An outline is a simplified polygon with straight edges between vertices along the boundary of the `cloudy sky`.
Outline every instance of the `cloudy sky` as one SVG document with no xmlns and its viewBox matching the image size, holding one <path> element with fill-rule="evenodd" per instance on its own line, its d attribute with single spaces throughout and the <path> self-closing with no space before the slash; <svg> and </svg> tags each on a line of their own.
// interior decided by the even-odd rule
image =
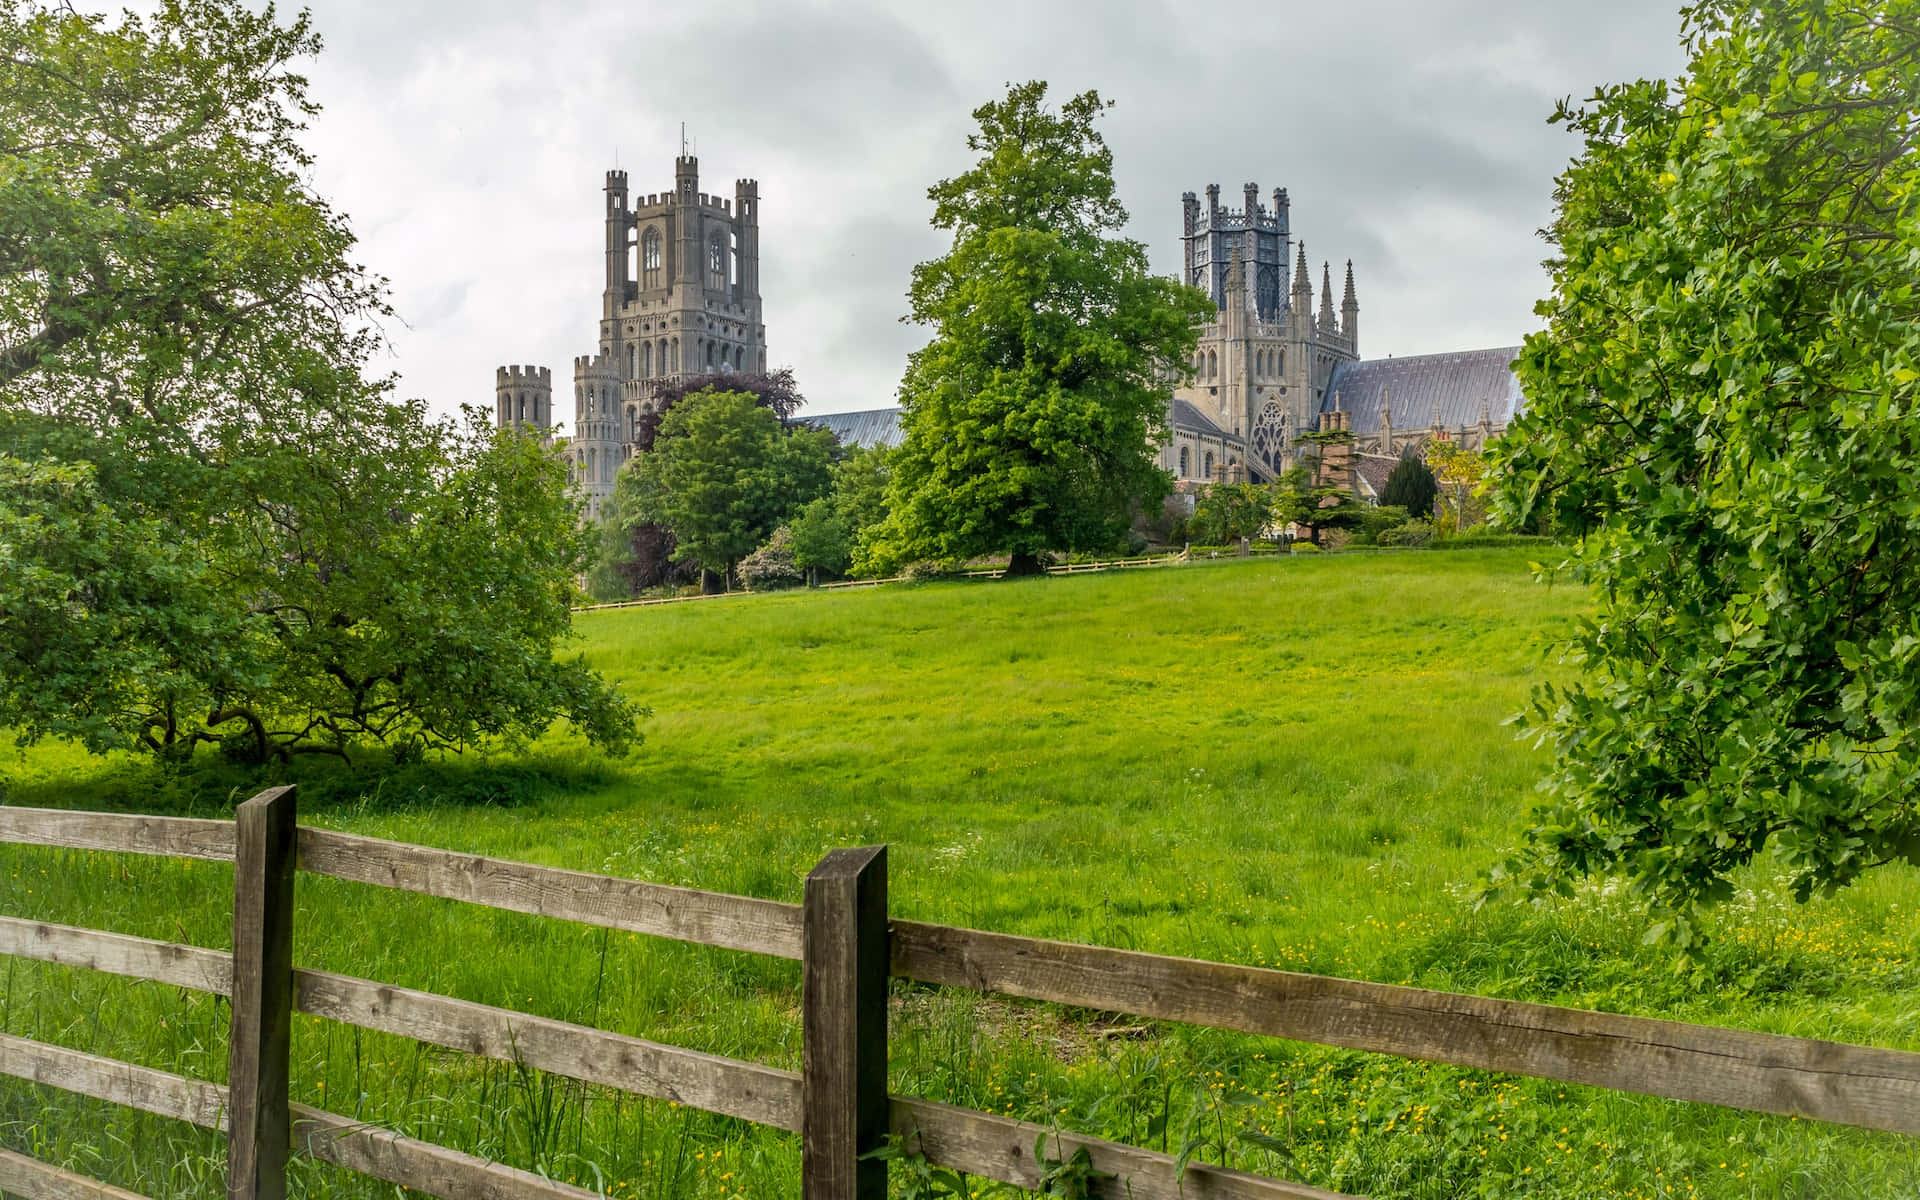
<svg viewBox="0 0 1920 1200">
<path fill-rule="evenodd" d="M 698 146 L 703 189 L 730 195 L 735 177 L 757 177 L 762 198 L 762 287 L 771 362 L 793 366 L 813 412 L 889 406 L 906 356 L 927 334 L 900 322 L 910 266 L 945 249 L 929 222 L 928 184 L 965 168 L 969 112 L 1013 80 L 1048 79 L 1056 97 L 1093 87 L 1117 103 L 1103 123 L 1132 227 L 1163 273 L 1178 268 L 1180 195 L 1218 181 L 1229 198 L 1247 181 L 1290 189 L 1294 230 L 1314 260 L 1355 261 L 1367 357 L 1511 344 L 1532 328 L 1552 178 L 1575 149 L 1570 134 L 1544 123 L 1557 98 L 1622 78 L 1672 75 L 1678 67 L 1676 0 L 1282 0 L 1157 3 L 1150 0 L 1038 0 L 880 4 L 753 0 L 668 5 L 651 0 L 312 0 L 327 49 L 309 71 L 323 112 L 311 129 L 318 189 L 352 216 L 367 266 L 390 278 L 400 319 L 388 329 L 402 391 L 447 412 L 466 401 L 490 406 L 495 365 L 535 362 L 568 380 L 573 356 L 594 351 L 603 265 L 600 186 L 617 159 L 636 192 L 669 190 L 682 121 Z"/>
</svg>

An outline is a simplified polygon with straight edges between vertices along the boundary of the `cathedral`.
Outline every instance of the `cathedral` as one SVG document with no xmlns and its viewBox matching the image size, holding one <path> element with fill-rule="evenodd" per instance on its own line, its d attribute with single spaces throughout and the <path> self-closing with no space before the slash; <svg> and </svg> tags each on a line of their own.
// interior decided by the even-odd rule
<svg viewBox="0 0 1920 1200">
<path fill-rule="evenodd" d="M 698 159 L 685 153 L 677 158 L 671 191 L 630 195 L 625 171 L 608 171 L 605 184 L 605 282 L 597 352 L 574 359 L 574 422 L 563 449 L 589 520 L 611 494 L 617 467 L 634 453 L 640 417 L 653 411 L 660 387 L 669 381 L 738 371 L 765 372 L 767 363 L 758 274 L 759 203 L 756 180 L 736 180 L 733 199 L 699 191 Z M 528 427 L 547 437 L 553 429 L 551 371 L 546 367 L 504 366 L 496 370 L 496 423 L 502 427 Z"/>
<path fill-rule="evenodd" d="M 1169 438 L 1158 458 L 1181 490 L 1216 481 L 1270 482 L 1302 458 L 1309 431 L 1346 430 L 1353 438 L 1341 456 L 1356 494 L 1374 500 L 1399 456 L 1437 439 L 1478 449 L 1500 434 L 1525 405 L 1512 365 L 1518 346 L 1406 357 L 1361 358 L 1354 264 L 1346 262 L 1340 304 L 1335 308 L 1331 263 L 1323 261 L 1317 309 L 1305 243 L 1292 235 L 1288 192 L 1277 188 L 1263 205 L 1257 185 L 1248 183 L 1239 210 L 1221 204 L 1219 185 L 1183 195 L 1182 279 L 1211 295 L 1218 313 L 1201 331 L 1190 380 L 1175 381 L 1169 399 Z M 697 158 L 684 153 L 676 159 L 673 190 L 629 197 L 626 173 L 609 170 L 605 185 L 605 280 L 597 353 L 575 357 L 573 434 L 561 444 L 589 520 L 611 494 L 617 467 L 635 453 L 640 418 L 653 411 L 666 382 L 738 371 L 766 372 L 767 357 L 758 274 L 758 183 L 738 179 L 731 200 L 699 191 Z M 545 367 L 503 366 L 496 370 L 496 422 L 552 435 L 552 372 Z M 834 431 L 847 444 L 894 445 L 901 439 L 899 408 L 801 418 Z"/>
<path fill-rule="evenodd" d="M 1217 481 L 1271 482 L 1300 458 L 1302 432 L 1343 429 L 1354 434 L 1349 461 L 1356 491 L 1371 500 L 1402 453 L 1442 437 L 1477 449 L 1498 435 L 1524 403 L 1510 366 L 1518 347 L 1401 358 L 1362 359 L 1359 346 L 1359 309 L 1352 261 L 1346 262 L 1341 301 L 1336 311 L 1330 262 L 1323 262 L 1317 313 L 1305 243 L 1292 238 L 1288 192 L 1277 188 L 1264 206 L 1257 185 L 1248 183 L 1240 210 L 1222 206 L 1218 185 L 1208 186 L 1204 205 L 1191 191 L 1183 196 L 1183 279 L 1212 296 L 1219 314 L 1201 330 L 1191 382 L 1175 387 L 1168 416 L 1171 438 L 1160 454 L 1160 464 L 1182 483 Z"/>
</svg>

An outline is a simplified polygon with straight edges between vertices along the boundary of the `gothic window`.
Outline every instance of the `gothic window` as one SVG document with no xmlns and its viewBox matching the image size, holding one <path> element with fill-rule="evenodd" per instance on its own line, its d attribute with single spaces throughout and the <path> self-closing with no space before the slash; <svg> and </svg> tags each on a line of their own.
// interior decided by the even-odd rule
<svg viewBox="0 0 1920 1200">
<path fill-rule="evenodd" d="M 1218 360 L 1217 353 L 1210 350 L 1208 353 L 1208 366 L 1207 373 L 1209 378 L 1216 378 L 1218 374 Z"/>
<path fill-rule="evenodd" d="M 645 288 L 654 289 L 660 287 L 662 238 L 657 227 L 649 226 L 642 240 L 640 257 L 642 282 Z"/>
<path fill-rule="evenodd" d="M 734 352 L 734 365 L 736 369 L 740 369 L 743 363 L 744 347 L 736 346 Z"/>
<path fill-rule="evenodd" d="M 629 344 L 627 358 L 627 378 L 638 378 L 638 350 L 636 345 Z"/>
<path fill-rule="evenodd" d="M 1205 473 L 1204 477 L 1211 481 L 1214 471 L 1214 454 L 1210 451 L 1204 455 L 1204 469 Z"/>
<path fill-rule="evenodd" d="M 671 365 L 670 370 L 675 373 L 678 373 L 680 369 L 680 347 L 678 338 L 676 336 L 671 343 Z"/>
<path fill-rule="evenodd" d="M 663 376 L 669 373 L 668 366 L 668 345 L 666 339 L 662 338 L 658 341 L 657 352 L 657 365 L 658 373 Z"/>
<path fill-rule="evenodd" d="M 708 341 L 705 347 L 705 354 L 706 366 L 710 369 L 715 366 L 716 350 L 716 346 L 714 342 Z"/>
<path fill-rule="evenodd" d="M 727 284 L 728 270 L 726 242 L 718 236 L 710 241 L 708 253 L 709 287 L 715 290 L 723 290 Z"/>
<path fill-rule="evenodd" d="M 1284 350 L 1281 350 L 1276 353 L 1275 375 L 1285 374 L 1285 359 Z"/>
<path fill-rule="evenodd" d="M 1189 477 L 1190 465 L 1189 447 L 1181 446 L 1179 452 L 1179 462 L 1178 477 L 1184 479 Z"/>
<path fill-rule="evenodd" d="M 641 378 L 650 378 L 653 373 L 653 354 L 651 341 L 644 345 L 641 351 Z"/>
<path fill-rule="evenodd" d="M 1285 415 L 1277 402 L 1270 401 L 1261 408 L 1252 432 L 1252 458 L 1276 474 L 1281 470 L 1285 438 Z"/>
<path fill-rule="evenodd" d="M 527 418 L 526 407 L 526 398 L 525 394 L 521 394 L 518 398 L 517 420 L 521 422 L 525 422 Z"/>
<path fill-rule="evenodd" d="M 596 451 L 590 448 L 587 452 L 587 461 L 586 478 L 590 481 L 597 480 L 597 458 Z"/>
<path fill-rule="evenodd" d="M 1270 264 L 1262 264 L 1258 272 L 1257 295 L 1256 299 L 1259 312 L 1264 317 L 1271 317 L 1279 309 L 1279 279 L 1277 266 Z"/>
</svg>

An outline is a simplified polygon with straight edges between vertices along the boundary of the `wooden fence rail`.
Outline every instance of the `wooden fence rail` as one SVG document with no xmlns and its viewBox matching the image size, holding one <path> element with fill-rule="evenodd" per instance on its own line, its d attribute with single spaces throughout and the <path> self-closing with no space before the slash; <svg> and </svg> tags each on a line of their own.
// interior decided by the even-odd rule
<svg viewBox="0 0 1920 1200">
<path fill-rule="evenodd" d="M 587 874 L 295 826 L 291 787 L 250 799 L 233 822 L 0 807 L 0 842 L 235 861 L 234 948 L 229 952 L 0 916 L 0 953 L 231 997 L 230 1088 L 0 1034 L 0 1073 L 227 1132 L 230 1198 L 274 1200 L 283 1195 L 288 1153 L 309 1155 L 422 1193 L 463 1200 L 577 1200 L 595 1193 L 290 1102 L 286 1039 L 294 1011 L 800 1133 L 805 1200 L 877 1200 L 886 1194 L 885 1164 L 864 1156 L 892 1133 L 933 1164 L 1033 1189 L 1046 1169 L 1034 1148 L 1059 1161 L 1084 1148 L 1105 1179 L 1095 1194 L 1139 1200 L 1341 1200 L 1331 1192 L 1019 1121 L 886 1092 L 886 980 L 890 977 L 1685 1100 L 1920 1135 L 1920 1054 L 1132 952 L 888 919 L 885 847 L 833 851 L 809 877 L 798 905 Z M 291 881 L 295 871 L 802 962 L 803 1071 L 796 1073 L 410 989 L 293 966 Z M 0 1150 L 0 1191 L 33 1199 L 128 1198 L 132 1193 Z"/>
</svg>

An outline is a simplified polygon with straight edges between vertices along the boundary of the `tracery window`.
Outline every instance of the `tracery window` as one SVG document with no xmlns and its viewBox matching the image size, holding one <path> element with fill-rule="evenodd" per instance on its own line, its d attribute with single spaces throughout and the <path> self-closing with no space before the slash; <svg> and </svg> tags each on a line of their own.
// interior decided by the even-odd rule
<svg viewBox="0 0 1920 1200">
<path fill-rule="evenodd" d="M 1261 410 L 1256 419 L 1252 433 L 1252 458 L 1276 475 L 1281 471 L 1285 440 L 1285 414 L 1277 402 L 1269 401 Z"/>
<path fill-rule="evenodd" d="M 640 378 L 650 378 L 653 373 L 653 352 L 651 342 L 644 344 L 641 353 L 641 364 L 642 372 Z"/>
<path fill-rule="evenodd" d="M 662 237 L 657 227 L 650 226 L 643 237 L 641 255 L 641 271 L 643 287 L 654 290 L 660 286 L 662 249 Z"/>
<path fill-rule="evenodd" d="M 714 290 L 723 290 L 727 285 L 727 249 L 724 239 L 716 237 L 710 241 L 708 253 L 709 287 Z"/>
</svg>

